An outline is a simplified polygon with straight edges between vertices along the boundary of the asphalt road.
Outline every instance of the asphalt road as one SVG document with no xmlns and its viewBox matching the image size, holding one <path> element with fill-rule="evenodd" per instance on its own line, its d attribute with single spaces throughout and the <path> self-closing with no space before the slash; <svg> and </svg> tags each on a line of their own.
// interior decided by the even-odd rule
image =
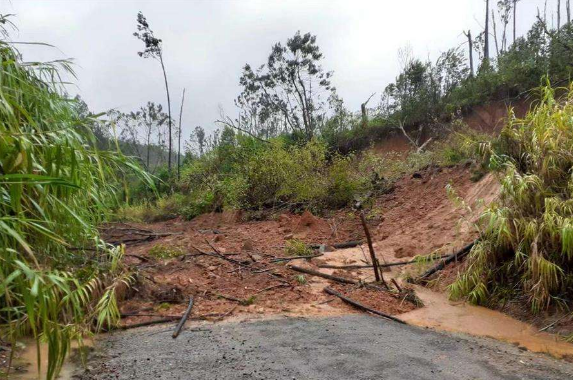
<svg viewBox="0 0 573 380">
<path fill-rule="evenodd" d="M 100 341 L 87 370 L 78 376 L 82 379 L 328 379 L 334 380 L 363 379 L 555 379 L 573 379 L 573 364 L 524 351 L 512 345 L 492 340 L 439 332 L 403 325 L 366 315 L 349 316 L 313 319 L 291 318 L 239 323 L 225 323 L 196 327 L 187 327 L 175 341 L 171 336 L 174 327 L 143 328 L 114 334 Z"/>
</svg>

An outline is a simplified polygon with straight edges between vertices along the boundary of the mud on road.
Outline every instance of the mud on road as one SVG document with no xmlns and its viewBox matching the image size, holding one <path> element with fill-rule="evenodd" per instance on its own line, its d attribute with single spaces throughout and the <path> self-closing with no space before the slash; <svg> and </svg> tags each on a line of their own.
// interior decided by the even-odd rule
<svg viewBox="0 0 573 380">
<path fill-rule="evenodd" d="M 365 315 L 349 315 L 337 317 L 317 318 L 288 318 L 241 323 L 234 322 L 189 326 L 175 341 L 171 336 L 173 326 L 138 329 L 114 334 L 102 342 L 99 358 L 92 358 L 89 369 L 76 377 L 83 380 L 134 379 L 347 379 L 521 379 L 560 380 L 573 378 L 573 364 L 523 351 L 514 346 L 489 339 L 437 332 L 417 327 L 402 325 L 379 318 Z"/>
</svg>

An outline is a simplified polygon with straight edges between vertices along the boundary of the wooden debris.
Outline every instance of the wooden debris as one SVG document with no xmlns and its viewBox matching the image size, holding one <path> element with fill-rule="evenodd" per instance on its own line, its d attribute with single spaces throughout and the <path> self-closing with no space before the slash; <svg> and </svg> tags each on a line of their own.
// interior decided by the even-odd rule
<svg viewBox="0 0 573 380">
<path fill-rule="evenodd" d="M 338 249 L 342 249 L 355 247 L 360 245 L 364 242 L 361 240 L 357 240 L 359 241 L 351 241 L 340 243 L 336 243 L 331 245 L 333 248 Z M 319 249 L 322 244 L 312 244 L 308 246 L 313 249 Z"/>
<path fill-rule="evenodd" d="M 359 284 L 359 281 L 340 277 L 331 275 L 310 269 L 308 268 L 300 267 L 292 265 L 289 268 L 295 271 L 307 274 L 324 278 L 337 282 L 341 283 L 350 284 L 355 284 L 353 285 Z"/>
<path fill-rule="evenodd" d="M 290 261 L 300 259 L 310 259 L 320 257 L 324 255 L 322 254 L 316 254 L 314 255 L 296 256 L 280 257 L 276 257 L 271 260 L 271 262 L 279 262 Z"/>
<path fill-rule="evenodd" d="M 443 260 L 441 261 L 417 278 L 413 280 L 414 283 L 427 280 L 430 276 L 437 272 L 441 270 L 447 265 L 452 262 L 456 261 L 463 258 L 470 252 L 476 241 L 475 241 L 465 246 L 465 247 L 460 250 L 448 256 Z"/>
<path fill-rule="evenodd" d="M 191 296 L 189 302 L 187 309 L 183 315 L 176 328 L 172 335 L 172 336 L 175 340 L 180 333 L 192 310 L 194 304 L 194 300 Z"/>
<path fill-rule="evenodd" d="M 356 308 L 360 310 L 368 312 L 382 317 L 402 324 L 407 324 L 403 320 L 370 308 L 358 302 L 353 300 L 330 288 L 327 287 L 323 290 L 328 294 L 335 296 L 339 298 L 343 301 Z"/>
<path fill-rule="evenodd" d="M 359 265 L 338 265 L 322 264 L 317 266 L 320 268 L 337 269 L 358 269 L 371 268 L 374 266 L 370 264 L 363 265 L 357 264 Z M 419 261 L 415 259 L 413 260 L 405 261 L 383 264 L 379 264 L 379 267 L 382 268 L 395 266 L 399 266 L 413 264 Z M 436 259 L 443 259 L 448 257 L 451 255 L 444 255 L 434 258 Z"/>
</svg>

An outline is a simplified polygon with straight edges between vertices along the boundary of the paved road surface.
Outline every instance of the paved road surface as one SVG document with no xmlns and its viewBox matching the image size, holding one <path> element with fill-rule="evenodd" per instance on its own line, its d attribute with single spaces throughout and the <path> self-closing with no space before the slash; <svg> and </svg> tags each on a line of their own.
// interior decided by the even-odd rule
<svg viewBox="0 0 573 380">
<path fill-rule="evenodd" d="M 175 341 L 171 338 L 172 327 L 146 328 L 117 333 L 99 344 L 98 357 L 90 362 L 90 369 L 81 375 L 82 379 L 284 379 L 327 379 L 331 380 L 366 379 L 544 379 L 573 379 L 573 364 L 520 350 L 515 346 L 490 340 L 436 332 L 420 328 L 402 325 L 367 315 L 348 316 L 316 319 L 291 318 L 240 323 L 223 323 L 198 327 L 187 327 Z"/>
</svg>

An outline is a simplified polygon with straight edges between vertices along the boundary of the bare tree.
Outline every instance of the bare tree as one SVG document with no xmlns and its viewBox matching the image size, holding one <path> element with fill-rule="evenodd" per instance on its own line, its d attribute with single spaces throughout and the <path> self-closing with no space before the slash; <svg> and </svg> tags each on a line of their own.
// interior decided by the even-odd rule
<svg viewBox="0 0 573 380">
<path fill-rule="evenodd" d="M 517 1 L 519 0 L 513 0 L 513 43 L 515 43 L 516 39 L 516 9 Z"/>
<path fill-rule="evenodd" d="M 375 94 L 376 93 L 372 93 L 368 99 L 363 103 L 361 104 L 361 108 L 362 126 L 365 127 L 366 127 L 368 122 L 367 107 L 366 109 L 367 104 L 370 100 Z"/>
<path fill-rule="evenodd" d="M 489 0 L 486 0 L 485 24 L 484 37 L 484 63 L 489 63 Z"/>
<path fill-rule="evenodd" d="M 172 145 L 172 124 L 171 111 L 170 96 L 166 72 L 162 54 L 162 40 L 155 37 L 153 32 L 150 28 L 145 16 L 140 11 L 137 16 L 137 31 L 133 35 L 142 41 L 145 45 L 144 51 L 138 53 L 139 56 L 143 58 L 148 58 L 150 57 L 156 59 L 160 62 L 163 73 L 167 97 L 168 111 L 168 119 L 169 123 L 168 130 L 168 170 L 171 171 Z"/>
<path fill-rule="evenodd" d="M 566 5 L 567 21 L 569 24 L 571 21 L 571 15 L 570 0 L 567 0 Z"/>
<path fill-rule="evenodd" d="M 561 0 L 557 0 L 557 30 L 560 30 L 561 12 Z"/>
<path fill-rule="evenodd" d="M 470 76 L 473 77 L 474 75 L 473 56 L 473 43 L 471 34 L 471 30 L 466 31 L 468 32 L 464 32 L 464 34 L 468 39 L 469 58 L 470 68 Z"/>
<path fill-rule="evenodd" d="M 425 147 L 432 141 L 431 137 L 423 143 L 421 143 L 421 138 L 423 134 L 423 124 L 420 124 L 415 139 L 408 134 L 404 127 L 404 123 L 401 121 L 399 121 L 399 127 L 403 134 L 407 139 L 411 145 L 415 148 L 417 153 L 418 153 L 422 152 Z"/>
<path fill-rule="evenodd" d="M 492 8 L 491 13 L 492 20 L 493 34 L 496 51 L 496 57 L 499 57 L 500 50 L 497 36 L 497 30 L 495 17 L 495 13 L 493 9 Z"/>
<path fill-rule="evenodd" d="M 181 145 L 182 123 L 182 116 L 183 108 L 185 97 L 185 87 L 183 90 L 181 103 L 179 119 L 178 138 L 178 144 L 177 165 L 177 176 L 179 180 L 180 178 L 180 169 Z"/>
</svg>

